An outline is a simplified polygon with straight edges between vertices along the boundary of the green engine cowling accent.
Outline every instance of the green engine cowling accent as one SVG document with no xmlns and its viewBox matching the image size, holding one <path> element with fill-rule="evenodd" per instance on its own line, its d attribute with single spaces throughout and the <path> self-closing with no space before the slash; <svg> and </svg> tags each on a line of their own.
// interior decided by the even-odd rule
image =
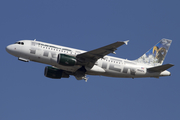
<svg viewBox="0 0 180 120">
<path fill-rule="evenodd" d="M 76 63 L 77 62 L 75 57 L 63 54 L 59 54 L 57 59 L 57 63 L 61 65 L 68 66 L 74 66 Z"/>
<path fill-rule="evenodd" d="M 64 71 L 60 69 L 55 68 L 50 66 L 46 66 L 48 67 L 45 67 L 44 74 L 46 77 L 55 79 L 68 78 L 69 78 L 69 75 L 64 73 Z"/>
</svg>

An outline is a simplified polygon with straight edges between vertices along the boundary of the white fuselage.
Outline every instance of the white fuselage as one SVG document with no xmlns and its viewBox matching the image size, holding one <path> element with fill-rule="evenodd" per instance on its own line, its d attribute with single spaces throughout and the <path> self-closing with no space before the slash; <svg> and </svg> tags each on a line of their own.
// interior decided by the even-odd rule
<svg viewBox="0 0 180 120">
<path fill-rule="evenodd" d="M 86 52 L 87 51 L 61 46 L 47 43 L 38 41 L 28 40 L 22 40 L 14 44 L 10 45 L 6 47 L 7 52 L 19 58 L 19 60 L 28 61 L 33 61 L 41 63 L 48 64 L 57 68 L 60 69 L 67 71 L 74 72 L 79 69 L 82 66 L 80 65 L 68 66 L 64 66 L 57 63 L 57 58 L 58 54 L 64 54 L 69 55 L 74 57 L 79 54 Z M 99 75 L 111 77 L 125 77 L 129 78 L 144 77 L 152 77 L 169 76 L 171 72 L 166 71 L 166 70 L 162 72 L 148 72 L 146 68 L 153 67 L 146 64 L 138 63 L 134 61 L 127 60 L 115 57 L 109 56 L 104 56 L 104 57 L 97 60 L 95 64 L 92 68 L 89 68 L 85 66 L 86 70 L 86 74 L 93 75 Z"/>
</svg>

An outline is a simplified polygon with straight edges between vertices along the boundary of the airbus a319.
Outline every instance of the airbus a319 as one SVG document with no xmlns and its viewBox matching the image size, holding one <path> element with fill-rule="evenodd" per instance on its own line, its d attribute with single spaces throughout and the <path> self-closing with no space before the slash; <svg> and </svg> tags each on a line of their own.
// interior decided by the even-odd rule
<svg viewBox="0 0 180 120">
<path fill-rule="evenodd" d="M 163 62 L 171 44 L 173 40 L 166 39 L 162 39 L 154 46 L 148 51 L 136 60 L 130 60 L 109 56 L 107 54 L 114 53 L 115 55 L 115 51 L 119 47 L 124 44 L 128 45 L 128 41 L 118 42 L 120 41 L 90 51 L 86 51 L 72 48 L 53 44 L 38 41 L 34 40 L 21 40 L 17 42 L 6 47 L 6 51 L 10 54 L 16 57 L 20 60 L 26 62 L 32 61 L 47 64 L 51 66 L 45 67 L 44 74 L 46 77 L 55 79 L 68 78 L 72 75 L 78 80 L 83 80 L 87 81 L 86 75 L 97 75 L 110 77 L 127 78 L 132 78 L 153 77 L 158 78 L 162 76 L 169 76 L 172 74 L 166 70 L 173 66 L 173 64 L 167 64 L 163 65 Z"/>
</svg>

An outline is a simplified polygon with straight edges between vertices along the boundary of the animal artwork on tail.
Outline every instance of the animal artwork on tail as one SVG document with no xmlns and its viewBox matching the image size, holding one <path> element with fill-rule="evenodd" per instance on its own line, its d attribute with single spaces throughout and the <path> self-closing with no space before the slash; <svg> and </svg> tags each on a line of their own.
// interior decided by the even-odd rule
<svg viewBox="0 0 180 120">
<path fill-rule="evenodd" d="M 172 42 L 172 40 L 164 39 L 161 40 L 161 41 L 154 46 L 147 52 L 142 56 L 136 60 L 137 62 L 141 63 L 145 63 L 153 66 L 162 65 L 166 55 Z"/>
</svg>

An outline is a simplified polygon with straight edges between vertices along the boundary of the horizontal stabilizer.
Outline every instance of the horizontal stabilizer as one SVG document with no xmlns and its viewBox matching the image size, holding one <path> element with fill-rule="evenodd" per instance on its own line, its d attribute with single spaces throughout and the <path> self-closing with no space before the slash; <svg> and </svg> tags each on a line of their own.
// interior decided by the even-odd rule
<svg viewBox="0 0 180 120">
<path fill-rule="evenodd" d="M 159 66 L 148 68 L 147 70 L 153 71 L 156 72 L 161 72 L 166 70 L 175 65 L 171 64 L 166 64 L 164 65 Z"/>
</svg>

